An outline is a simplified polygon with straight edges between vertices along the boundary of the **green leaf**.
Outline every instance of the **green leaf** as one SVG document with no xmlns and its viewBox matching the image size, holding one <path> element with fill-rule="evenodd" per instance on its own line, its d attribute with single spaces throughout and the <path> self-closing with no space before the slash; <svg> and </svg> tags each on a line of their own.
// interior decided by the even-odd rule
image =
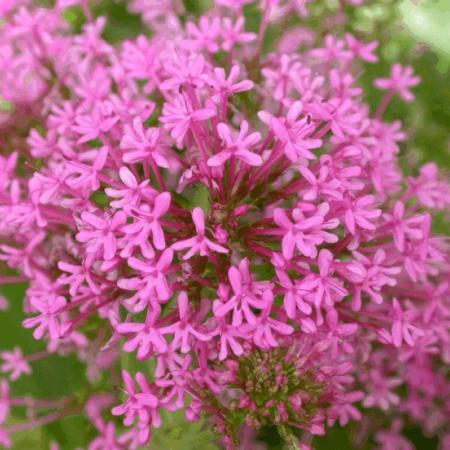
<svg viewBox="0 0 450 450">
<path fill-rule="evenodd" d="M 201 184 L 196 184 L 192 198 L 190 202 L 190 208 L 193 209 L 196 207 L 199 207 L 203 209 L 206 216 L 210 210 L 211 204 L 209 189 L 205 185 Z"/>
<path fill-rule="evenodd" d="M 400 4 L 400 9 L 405 23 L 413 34 L 419 39 L 426 42 L 437 50 L 450 57 L 450 0 L 425 1 L 413 2 L 410 0 L 405 0 Z"/>
<path fill-rule="evenodd" d="M 14 110 L 14 106 L 13 103 L 9 102 L 10 101 L 0 99 L 0 111 L 7 112 L 11 112 Z"/>
<path fill-rule="evenodd" d="M 187 12 L 198 16 L 202 14 L 212 7 L 212 0 L 183 0 L 183 3 L 185 8 Z"/>
<path fill-rule="evenodd" d="M 158 429 L 154 430 L 150 445 L 148 447 L 149 450 L 218 450 L 219 446 L 216 444 L 217 436 L 211 429 L 209 425 L 205 424 L 205 420 L 201 419 L 197 422 L 189 422 L 185 417 L 183 409 L 172 413 L 165 411 L 162 413 L 163 425 Z"/>
<path fill-rule="evenodd" d="M 54 355 L 32 363 L 33 373 L 29 376 L 23 376 L 11 384 L 12 396 L 32 396 L 38 398 L 51 398 L 56 399 L 72 395 L 84 389 L 87 383 L 85 376 L 85 367 L 74 354 L 64 357 Z M 6 311 L 0 311 L 0 326 L 2 336 L 0 350 L 9 350 L 18 345 L 25 355 L 45 350 L 45 342 L 34 340 L 31 330 L 22 328 L 22 322 L 25 317 L 23 310 L 23 303 L 25 295 L 26 284 L 22 284 L 0 286 L 0 294 L 4 295 L 10 301 L 10 309 Z M 56 441 L 67 444 L 62 448 L 71 449 L 85 446 L 89 439 L 88 433 L 90 429 L 87 420 L 79 416 L 72 416 L 38 429 L 32 429 L 18 434 L 18 440 L 14 439 L 15 444 L 14 449 L 41 449 L 49 448 L 50 441 Z M 15 423 L 26 421 L 25 409 L 13 409 L 13 419 Z"/>
<path fill-rule="evenodd" d="M 90 195 L 90 200 L 98 206 L 102 208 L 108 207 L 109 205 L 109 199 L 106 194 L 103 191 L 100 190 L 93 192 L 91 196 Z"/>
</svg>

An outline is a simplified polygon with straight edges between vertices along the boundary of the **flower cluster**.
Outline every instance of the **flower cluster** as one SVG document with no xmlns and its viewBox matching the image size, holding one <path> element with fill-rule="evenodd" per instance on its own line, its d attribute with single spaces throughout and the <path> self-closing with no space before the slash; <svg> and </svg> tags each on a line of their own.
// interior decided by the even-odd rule
<svg viewBox="0 0 450 450">
<path fill-rule="evenodd" d="M 383 113 L 396 93 L 409 102 L 414 98 L 410 89 L 420 81 L 409 68 L 394 64 L 390 77 L 374 83 L 387 93 L 375 113 L 365 102 L 356 77 L 364 64 L 377 62 L 376 42 L 362 43 L 354 35 L 314 37 L 298 25 L 263 52 L 265 31 L 295 13 L 307 21 L 309 1 L 260 1 L 262 20 L 256 33 L 247 30 L 244 9 L 252 0 L 219 0 L 199 18 L 187 16 L 180 1 L 135 0 L 129 5 L 153 31 L 113 46 L 102 37 L 106 19 L 92 17 L 87 1 L 58 1 L 53 9 L 38 8 L 29 0 L 2 4 L 0 97 L 10 106 L 0 114 L 0 260 L 17 272 L 0 277 L 0 283 L 28 281 L 23 327 L 31 329 L 36 340 L 45 340 L 48 350 L 25 356 L 19 348 L 3 352 L 0 370 L 12 380 L 32 372 L 32 362 L 54 353 L 76 353 L 85 364 L 91 382 L 104 370 L 115 384 L 122 369 L 124 395 L 94 393 L 83 406 L 73 396 L 61 401 L 25 400 L 10 395 L 6 378 L 0 382 L 0 442 L 8 447 L 13 433 L 31 426 L 45 424 L 83 410 L 99 433 L 89 449 L 132 449 L 147 445 L 154 429 L 161 426 L 161 412 L 183 409 L 190 422 L 208 416 L 229 450 L 236 446 L 240 426 L 274 426 L 292 447 L 307 449 L 312 435 L 322 435 L 337 422 L 342 425 L 379 409 L 396 421 L 394 427 L 377 435 L 384 448 L 409 448 L 400 434 L 404 417 L 424 425 L 427 432 L 448 440 L 444 428 L 450 405 L 444 366 L 450 362 L 448 243 L 432 231 L 432 211 L 449 208 L 450 188 L 430 162 L 415 175 L 404 177 L 399 162 L 400 144 L 407 139 L 399 122 L 384 122 Z M 86 14 L 86 24 L 77 35 L 64 20 L 64 9 L 78 3 Z M 7 424 L 11 407 L 31 407 L 36 417 L 28 424 Z M 135 363 L 125 367 L 120 353 L 129 353 Z"/>
</svg>

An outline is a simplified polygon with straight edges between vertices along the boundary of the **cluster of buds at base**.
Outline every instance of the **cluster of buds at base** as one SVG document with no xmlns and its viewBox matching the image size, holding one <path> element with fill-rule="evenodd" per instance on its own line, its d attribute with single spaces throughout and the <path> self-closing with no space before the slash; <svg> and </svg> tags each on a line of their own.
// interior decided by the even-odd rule
<svg viewBox="0 0 450 450">
<path fill-rule="evenodd" d="M 348 365 L 343 364 L 338 368 L 333 369 L 324 365 L 321 356 L 324 349 L 320 350 L 320 345 L 316 345 L 306 336 L 299 344 L 281 346 L 267 351 L 256 349 L 242 357 L 232 366 L 231 385 L 235 390 L 232 397 L 238 397 L 229 403 L 228 424 L 235 426 L 243 422 L 257 429 L 274 426 L 278 429 L 280 436 L 289 444 L 297 448 L 303 433 L 323 435 L 326 419 L 339 402 L 339 398 L 342 393 L 342 388 L 337 380 L 349 369 Z M 355 395 L 362 397 L 361 391 Z"/>
</svg>

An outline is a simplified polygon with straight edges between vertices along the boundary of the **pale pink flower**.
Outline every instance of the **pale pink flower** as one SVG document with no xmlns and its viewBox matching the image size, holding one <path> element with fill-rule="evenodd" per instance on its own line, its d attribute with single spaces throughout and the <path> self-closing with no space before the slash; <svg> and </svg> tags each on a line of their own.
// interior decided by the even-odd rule
<svg viewBox="0 0 450 450">
<path fill-rule="evenodd" d="M 345 37 L 346 42 L 354 57 L 356 57 L 368 62 L 373 63 L 378 62 L 378 57 L 373 53 L 377 48 L 379 44 L 378 41 L 373 41 L 368 43 L 364 43 L 355 38 L 352 34 L 346 32 Z"/>
<path fill-rule="evenodd" d="M 261 310 L 265 308 L 266 304 L 262 297 L 263 291 L 266 285 L 261 286 L 254 282 L 249 271 L 248 260 L 243 259 L 238 267 L 233 266 L 228 269 L 228 278 L 234 295 L 229 298 L 224 298 L 215 301 L 213 307 L 214 315 L 220 318 L 226 316 L 229 312 L 233 312 L 233 318 L 232 322 L 235 326 L 242 323 L 244 316 L 247 323 L 256 323 L 256 317 L 253 311 L 255 308 Z"/>
<path fill-rule="evenodd" d="M 243 121 L 240 126 L 240 130 L 238 136 L 233 136 L 230 128 L 225 123 L 219 123 L 217 126 L 217 130 L 218 134 L 222 140 L 224 148 L 218 153 L 208 159 L 207 164 L 212 167 L 224 166 L 224 164 L 229 158 L 234 157 L 252 166 L 257 166 L 262 164 L 262 159 L 259 155 L 252 152 L 249 149 L 262 139 L 260 133 L 256 132 L 248 134 L 249 128 L 248 122 Z"/>
<path fill-rule="evenodd" d="M 171 343 L 174 349 L 180 348 L 181 352 L 185 353 L 189 352 L 191 348 L 190 337 L 206 342 L 210 340 L 211 336 L 196 330 L 190 321 L 189 314 L 188 298 L 186 292 L 182 291 L 178 296 L 177 300 L 179 316 L 180 320 L 172 324 L 161 329 L 162 334 L 173 334 L 173 340 Z"/>
<path fill-rule="evenodd" d="M 132 236 L 131 238 L 136 244 L 141 245 L 146 242 L 150 233 L 152 234 L 152 241 L 154 246 L 159 250 L 163 250 L 166 246 L 164 231 L 161 224 L 162 217 L 169 211 L 171 199 L 171 194 L 168 192 L 162 192 L 154 198 L 153 206 L 151 207 L 145 204 L 138 208 L 133 210 L 135 216 L 135 220 L 133 223 L 127 224 L 121 230 L 126 234 Z"/>
<path fill-rule="evenodd" d="M 229 250 L 222 246 L 214 242 L 205 236 L 205 216 L 203 210 L 197 206 L 192 212 L 192 219 L 194 223 L 196 231 L 196 236 L 184 240 L 178 241 L 172 245 L 172 248 L 177 251 L 188 249 L 188 251 L 183 257 L 184 260 L 190 259 L 194 254 L 199 253 L 200 256 L 209 256 L 212 251 L 220 253 L 228 253 Z"/>
<path fill-rule="evenodd" d="M 292 104 L 287 113 L 285 118 L 281 119 L 273 116 L 265 111 L 259 111 L 258 116 L 264 123 L 268 124 L 276 137 L 282 142 L 285 155 L 293 162 L 297 162 L 299 158 L 312 159 L 317 157 L 309 150 L 318 148 L 322 145 L 322 141 L 311 137 L 316 126 L 309 124 L 307 117 L 298 119 L 303 110 L 303 106 L 301 102 L 297 101 Z"/>
<path fill-rule="evenodd" d="M 205 16 L 201 16 L 197 25 L 193 22 L 188 22 L 186 26 L 186 31 L 190 41 L 186 42 L 189 47 L 197 49 L 204 49 L 211 53 L 216 53 L 219 49 L 218 41 L 221 35 L 221 25 L 219 17 L 214 17 L 210 19 Z"/>
<path fill-rule="evenodd" d="M 279 345 L 277 338 L 280 336 L 284 336 L 292 334 L 294 332 L 294 328 L 282 321 L 276 319 L 270 316 L 273 299 L 273 294 L 269 289 L 263 293 L 263 300 L 265 304 L 265 308 L 254 324 L 249 323 L 243 326 L 243 331 L 251 331 L 253 335 L 253 342 L 259 347 L 263 349 L 268 349 L 272 347 L 276 347 Z"/>
<path fill-rule="evenodd" d="M 105 110 L 105 108 L 95 107 L 90 114 L 78 115 L 75 120 L 75 125 L 71 128 L 82 136 L 78 139 L 78 143 L 84 143 L 98 138 L 101 134 L 109 131 L 116 123 L 119 119 L 119 117 L 111 112 Z"/>
<path fill-rule="evenodd" d="M 157 128 L 150 128 L 144 129 L 143 123 L 139 118 L 135 118 L 133 122 L 133 126 L 125 125 L 124 130 L 124 134 L 121 140 L 120 147 L 126 151 L 123 155 L 122 158 L 125 163 L 130 163 L 134 164 L 138 162 L 147 161 L 153 161 L 158 167 L 168 168 L 170 167 L 164 147 L 160 141 L 161 139 L 161 131 Z"/>
<path fill-rule="evenodd" d="M 422 230 L 418 227 L 425 219 L 424 215 L 418 215 L 408 218 L 404 218 L 405 210 L 405 206 L 403 202 L 397 201 L 394 206 L 392 214 L 384 214 L 383 217 L 389 225 L 393 232 L 394 241 L 399 251 L 404 251 L 405 245 L 405 239 L 408 238 L 412 240 L 418 240 L 423 237 Z"/>
<path fill-rule="evenodd" d="M 9 373 L 9 376 L 12 382 L 16 380 L 22 375 L 29 375 L 32 371 L 26 359 L 23 355 L 20 347 L 16 347 L 11 351 L 4 351 L 0 353 L 1 358 L 3 359 L 3 363 L 0 367 L 0 370 L 4 373 Z"/>
<path fill-rule="evenodd" d="M 239 81 L 238 80 L 240 73 L 240 69 L 238 65 L 233 65 L 227 78 L 224 68 L 218 67 L 214 67 L 212 74 L 204 73 L 201 78 L 213 89 L 215 93 L 211 98 L 214 103 L 220 104 L 227 100 L 228 97 L 238 93 L 247 91 L 253 89 L 254 85 L 252 81 L 247 79 Z"/>
<path fill-rule="evenodd" d="M 239 44 L 246 44 L 255 40 L 257 36 L 256 33 L 248 32 L 244 31 L 244 17 L 240 15 L 234 23 L 231 19 L 227 17 L 223 19 L 222 23 L 221 34 L 223 40 L 222 45 L 223 50 L 229 51 Z"/>
<path fill-rule="evenodd" d="M 89 165 L 75 161 L 69 161 L 66 165 L 66 171 L 68 176 L 67 183 L 69 186 L 75 189 L 88 189 L 91 191 L 96 191 L 100 186 L 100 179 L 99 175 L 105 166 L 110 148 L 103 146 L 98 151 L 91 165 Z"/>
<path fill-rule="evenodd" d="M 163 114 L 160 118 L 161 121 L 170 132 L 171 136 L 176 142 L 178 147 L 181 148 L 185 139 L 186 134 L 192 129 L 196 122 L 201 122 L 216 116 L 216 111 L 211 108 L 205 108 L 195 109 L 190 106 L 189 103 L 182 98 L 176 97 L 175 101 L 171 103 L 165 103 L 163 109 Z"/>
<path fill-rule="evenodd" d="M 347 196 L 346 203 L 346 207 L 347 207 L 344 218 L 345 225 L 351 234 L 356 234 L 356 226 L 357 226 L 365 230 L 375 230 L 376 226 L 374 222 L 382 213 L 381 209 L 375 208 L 375 197 L 372 195 L 368 195 L 355 199 Z"/>
<path fill-rule="evenodd" d="M 139 277 L 127 278 L 120 278 L 116 284 L 123 289 L 137 291 L 135 295 L 126 301 L 126 303 L 134 306 L 136 311 L 141 311 L 146 307 L 149 302 L 155 298 L 162 302 L 169 300 L 172 290 L 166 277 L 166 273 L 170 267 L 173 257 L 173 250 L 169 247 L 160 255 L 158 260 L 142 260 L 132 256 L 128 260 L 128 265 L 138 273 Z M 135 302 L 139 299 L 141 301 Z"/>
<path fill-rule="evenodd" d="M 126 426 L 131 425 L 137 417 L 140 427 L 147 426 L 151 423 L 154 427 L 158 428 L 161 424 L 161 420 L 158 409 L 160 403 L 156 395 L 152 393 L 151 388 L 142 372 L 138 372 L 135 377 L 137 383 L 138 389 L 136 389 L 136 385 L 130 374 L 126 370 L 122 370 L 122 374 L 125 386 L 125 391 L 128 397 L 126 402 L 113 408 L 111 413 L 118 416 L 125 415 L 123 421 Z"/>
<path fill-rule="evenodd" d="M 140 360 L 145 360 L 152 356 L 155 353 L 164 353 L 167 349 L 167 344 L 162 334 L 161 329 L 156 326 L 156 323 L 159 318 L 161 308 L 157 304 L 153 304 L 151 308 L 148 309 L 146 319 L 144 323 L 130 322 L 125 322 L 117 324 L 115 328 L 119 334 L 127 336 L 128 338 L 127 342 L 123 345 L 123 349 L 127 352 L 132 352 L 137 350 L 137 358 Z"/>
<path fill-rule="evenodd" d="M 420 83 L 420 77 L 414 75 L 413 68 L 409 66 L 404 67 L 396 62 L 391 68 L 390 78 L 380 78 L 375 80 L 375 86 L 380 89 L 386 90 L 390 90 L 399 94 L 406 102 L 411 102 L 415 97 L 409 88 L 416 86 Z"/>
<path fill-rule="evenodd" d="M 416 317 L 417 313 L 412 309 L 404 311 L 399 302 L 396 298 L 394 298 L 391 313 L 393 321 L 391 330 L 392 342 L 396 347 L 400 347 L 403 341 L 410 346 L 414 346 L 417 340 L 424 335 L 424 331 L 416 326 L 412 325 L 412 320 Z"/>
<path fill-rule="evenodd" d="M 143 200 L 150 200 L 155 201 L 158 194 L 156 190 L 150 186 L 150 180 L 146 180 L 139 183 L 135 175 L 126 167 L 124 166 L 119 169 L 119 177 L 125 187 L 124 189 L 108 188 L 105 189 L 105 194 L 109 197 L 117 199 L 110 202 L 110 205 L 115 208 L 121 208 L 128 210 L 134 207 L 138 207 Z"/>
<path fill-rule="evenodd" d="M 187 58 L 182 58 L 168 61 L 164 63 L 164 68 L 168 75 L 168 78 L 159 85 L 159 88 L 163 90 L 177 90 L 186 87 L 195 88 L 203 86 L 204 83 L 203 78 L 205 67 L 205 58 L 200 54 L 194 54 Z"/>
<path fill-rule="evenodd" d="M 332 243 L 337 242 L 338 239 L 336 235 L 327 231 L 336 228 L 339 223 L 338 219 L 334 219 L 326 220 L 325 217 L 328 213 L 330 209 L 328 203 L 322 203 L 310 217 L 307 216 L 299 209 L 294 210 L 292 215 L 294 221 L 291 221 L 284 210 L 279 208 L 274 210 L 274 221 L 284 232 L 282 243 L 282 248 L 283 256 L 287 259 L 292 259 L 295 249 L 302 254 L 309 257 L 317 257 L 317 246 L 325 242 Z"/>
<path fill-rule="evenodd" d="M 8 301 L 5 296 L 0 295 L 0 311 L 6 311 L 8 310 L 10 306 Z"/>
<path fill-rule="evenodd" d="M 33 336 L 38 340 L 42 338 L 47 332 L 51 340 L 58 340 L 61 336 L 61 330 L 60 315 L 67 302 L 63 296 L 49 296 L 44 299 L 39 299 L 36 297 L 31 298 L 31 304 L 35 312 L 39 313 L 37 316 L 23 320 L 23 326 L 26 328 L 36 328 L 33 332 Z"/>
<path fill-rule="evenodd" d="M 76 239 L 80 242 L 86 243 L 87 252 L 90 253 L 89 260 L 93 260 L 97 257 L 101 257 L 107 261 L 111 260 L 115 257 L 117 250 L 117 234 L 126 222 L 126 214 L 122 211 L 117 211 L 113 216 L 105 215 L 102 217 L 90 212 L 85 211 L 81 215 L 79 226 L 80 231 L 76 234 Z"/>
</svg>

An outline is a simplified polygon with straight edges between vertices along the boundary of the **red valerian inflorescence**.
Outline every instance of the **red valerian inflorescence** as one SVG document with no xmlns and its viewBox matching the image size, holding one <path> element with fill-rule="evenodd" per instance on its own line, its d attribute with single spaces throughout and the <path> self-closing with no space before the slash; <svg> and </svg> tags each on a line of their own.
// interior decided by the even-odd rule
<svg viewBox="0 0 450 450">
<path fill-rule="evenodd" d="M 48 349 L 28 355 L 18 347 L 2 353 L 0 392 L 0 442 L 8 448 L 15 432 L 53 422 L 75 412 L 87 415 L 98 432 L 88 449 L 136 449 L 146 445 L 161 422 L 161 412 L 183 409 L 190 422 L 207 416 L 227 449 L 237 448 L 240 427 L 275 426 L 291 448 L 309 449 L 312 435 L 323 435 L 336 423 L 343 425 L 381 410 L 393 426 L 372 431 L 383 449 L 413 448 L 401 432 L 406 420 L 421 424 L 426 432 L 449 442 L 444 427 L 450 413 L 450 388 L 445 377 L 445 365 L 450 362 L 448 243 L 432 233 L 432 212 L 449 207 L 450 190 L 433 163 L 423 166 L 417 176 L 404 177 L 399 162 L 399 143 L 407 139 L 399 122 L 387 123 L 382 116 L 394 95 L 413 101 L 412 88 L 420 82 L 411 69 L 395 63 L 389 78 L 375 80 L 375 85 L 387 92 L 373 114 L 356 79 L 364 64 L 377 62 L 376 42 L 363 43 L 349 33 L 343 39 L 328 35 L 322 39 L 299 27 L 289 30 L 290 40 L 281 31 L 268 53 L 262 49 L 266 29 L 294 12 L 307 24 L 309 1 L 259 1 L 262 19 L 257 33 L 247 31 L 243 10 L 252 0 L 219 0 L 198 19 L 186 16 L 180 1 L 133 0 L 129 9 L 140 14 L 153 33 L 113 45 L 102 39 L 105 18 L 93 18 L 86 0 L 58 1 L 53 9 L 38 8 L 32 0 L 5 0 L 0 7 L 1 100 L 10 106 L 0 112 L 0 259 L 17 272 L 0 277 L 0 284 L 27 281 L 24 327 L 46 343 Z M 31 373 L 33 362 L 53 354 L 77 353 L 93 382 L 103 370 L 111 383 L 110 394 L 91 392 L 83 405 L 73 396 L 58 401 L 13 397 L 8 382 Z M 63 18 L 66 7 L 81 5 L 87 20 L 77 35 Z M 27 423 L 9 422 L 12 408 L 26 407 L 33 413 Z M 121 369 L 124 352 L 137 362 Z"/>
</svg>

